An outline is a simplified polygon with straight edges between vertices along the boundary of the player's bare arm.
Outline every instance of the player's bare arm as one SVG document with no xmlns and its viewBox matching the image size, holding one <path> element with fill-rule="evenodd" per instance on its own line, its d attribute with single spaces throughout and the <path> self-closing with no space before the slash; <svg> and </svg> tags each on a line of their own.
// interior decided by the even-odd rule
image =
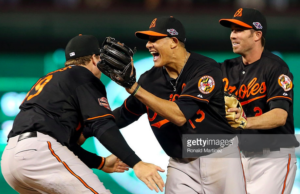
<svg viewBox="0 0 300 194">
<path fill-rule="evenodd" d="M 280 108 L 275 108 L 259 116 L 253 117 L 247 117 L 247 124 L 245 128 L 246 129 L 251 129 L 258 130 L 256 129 L 265 130 L 273 129 L 277 127 L 284 126 L 286 122 L 288 114 L 286 111 Z M 232 108 L 227 110 L 229 111 L 227 112 L 236 112 L 236 114 L 235 118 L 239 118 L 241 110 L 238 108 Z"/>
<path fill-rule="evenodd" d="M 184 115 L 175 102 L 170 101 L 163 99 L 157 97 L 144 89 L 136 83 L 132 86 L 131 90 L 126 88 L 126 89 L 128 93 L 132 94 L 137 87 L 139 87 L 138 91 L 136 92 L 135 97 L 151 109 L 164 118 L 168 119 L 171 122 L 179 126 L 181 126 L 185 124 L 186 123 L 186 119 Z"/>
</svg>

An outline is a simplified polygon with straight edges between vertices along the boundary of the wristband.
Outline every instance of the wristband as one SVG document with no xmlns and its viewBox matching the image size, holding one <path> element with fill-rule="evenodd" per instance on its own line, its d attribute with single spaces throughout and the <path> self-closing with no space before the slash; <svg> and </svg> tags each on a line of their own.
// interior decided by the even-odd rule
<svg viewBox="0 0 300 194">
<path fill-rule="evenodd" d="M 137 92 L 141 86 L 138 84 L 138 85 L 135 89 L 131 95 L 134 96 L 135 96 Z"/>
<path fill-rule="evenodd" d="M 101 163 L 99 167 L 101 168 L 99 168 L 97 169 L 102 170 L 105 165 L 106 161 L 106 158 L 104 157 L 102 157 L 104 161 L 102 164 L 102 167 L 101 165 Z"/>
</svg>

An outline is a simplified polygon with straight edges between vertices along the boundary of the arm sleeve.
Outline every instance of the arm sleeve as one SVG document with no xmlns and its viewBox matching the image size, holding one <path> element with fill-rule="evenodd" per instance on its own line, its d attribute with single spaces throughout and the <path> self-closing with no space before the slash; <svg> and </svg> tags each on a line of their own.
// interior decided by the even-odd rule
<svg viewBox="0 0 300 194">
<path fill-rule="evenodd" d="M 87 151 L 87 150 L 84 149 L 76 143 L 75 142 L 71 144 L 70 143 L 69 149 L 76 155 L 77 155 L 80 160 L 90 168 L 93 168 L 102 169 L 105 163 L 105 158 L 103 157 L 97 156 L 97 155 Z"/>
<path fill-rule="evenodd" d="M 108 150 L 119 158 L 125 163 L 131 167 L 132 167 L 141 160 L 129 146 L 124 138 L 121 134 L 116 124 L 112 118 L 108 117 L 109 118 L 101 118 L 96 120 L 92 122 L 87 123 L 87 125 L 92 131 L 93 136 L 95 136 Z"/>
<path fill-rule="evenodd" d="M 286 100 L 291 103 L 292 103 L 293 99 L 293 76 L 292 74 L 286 66 L 282 64 L 283 65 L 279 65 L 275 68 L 271 69 L 270 73 L 267 76 L 266 82 L 267 90 L 267 98 L 268 98 L 267 102 L 269 102 L 273 100 L 279 100 L 277 99 Z"/>
<path fill-rule="evenodd" d="M 269 102 L 269 106 L 270 110 L 274 109 L 275 108 L 280 108 L 288 112 L 289 112 L 289 102 L 286 100 L 280 99 L 276 99 L 278 100 L 272 100 Z"/>
<path fill-rule="evenodd" d="M 201 103 L 209 104 L 210 100 L 215 94 L 218 90 L 223 87 L 222 78 L 222 73 L 220 69 L 218 68 L 210 68 L 205 71 L 198 71 L 195 76 L 188 81 L 182 91 L 182 92 L 179 97 L 175 102 L 185 116 L 187 120 L 191 118 L 197 111 L 201 105 Z"/>
<path fill-rule="evenodd" d="M 115 116 L 116 123 L 119 128 L 123 128 L 139 119 L 140 116 L 144 114 L 147 110 L 146 111 L 146 106 L 133 96 L 129 96 L 124 102 L 123 105 L 115 109 L 113 112 L 114 118 Z"/>
</svg>

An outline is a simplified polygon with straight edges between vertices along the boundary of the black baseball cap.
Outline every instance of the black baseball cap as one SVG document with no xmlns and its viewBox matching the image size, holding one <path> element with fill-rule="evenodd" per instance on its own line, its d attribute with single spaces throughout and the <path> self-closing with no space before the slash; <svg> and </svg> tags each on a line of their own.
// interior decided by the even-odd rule
<svg viewBox="0 0 300 194">
<path fill-rule="evenodd" d="M 267 24 L 266 19 L 262 13 L 255 9 L 249 8 L 239 8 L 235 13 L 232 19 L 223 19 L 219 20 L 220 24 L 226 27 L 227 27 L 231 28 L 231 24 L 233 23 L 240 26 L 258 31 L 262 31 L 264 37 L 265 37 L 267 29 Z"/>
<path fill-rule="evenodd" d="M 180 41 L 184 43 L 185 43 L 186 39 L 186 36 L 184 27 L 181 22 L 172 16 L 167 16 L 169 17 L 163 17 L 155 18 L 151 23 L 148 31 L 138 31 L 134 34 L 139 38 L 148 40 L 149 36 L 171 37 L 175 37 Z"/>
<path fill-rule="evenodd" d="M 66 60 L 74 59 L 80 57 L 96 54 L 96 55 L 100 55 L 100 50 L 99 43 L 97 38 L 91 35 L 83 35 L 79 34 L 79 35 L 71 39 L 68 43 L 65 49 L 65 54 Z"/>
</svg>

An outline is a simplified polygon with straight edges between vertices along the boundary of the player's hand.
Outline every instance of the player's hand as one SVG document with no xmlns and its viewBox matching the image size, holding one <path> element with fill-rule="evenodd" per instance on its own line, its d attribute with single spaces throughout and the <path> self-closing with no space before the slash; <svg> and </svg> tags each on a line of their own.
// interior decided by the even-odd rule
<svg viewBox="0 0 300 194">
<path fill-rule="evenodd" d="M 83 134 L 82 132 L 81 134 L 78 140 L 77 139 L 77 144 L 81 146 L 86 140 L 86 139 Z"/>
<path fill-rule="evenodd" d="M 115 172 L 122 173 L 126 171 L 128 171 L 129 167 L 129 166 L 124 163 L 118 158 L 114 155 L 113 154 L 107 157 L 106 158 L 105 164 L 102 169 L 102 171 L 106 172 L 107 173 L 111 173 Z"/>
<path fill-rule="evenodd" d="M 235 113 L 235 118 L 233 119 L 237 119 L 240 118 L 241 113 L 241 109 L 239 108 L 229 108 L 227 112 L 226 111 L 226 115 L 228 115 L 233 112 Z"/>
<path fill-rule="evenodd" d="M 164 172 L 164 170 L 158 166 L 140 161 L 140 162 L 136 164 L 133 168 L 135 173 L 137 177 L 147 185 L 150 190 L 156 189 L 155 190 L 156 192 L 160 192 L 159 191 L 158 189 L 159 188 L 162 193 L 163 191 L 164 183 L 161 177 L 157 171 Z M 158 188 L 157 187 L 158 185 Z"/>
</svg>

